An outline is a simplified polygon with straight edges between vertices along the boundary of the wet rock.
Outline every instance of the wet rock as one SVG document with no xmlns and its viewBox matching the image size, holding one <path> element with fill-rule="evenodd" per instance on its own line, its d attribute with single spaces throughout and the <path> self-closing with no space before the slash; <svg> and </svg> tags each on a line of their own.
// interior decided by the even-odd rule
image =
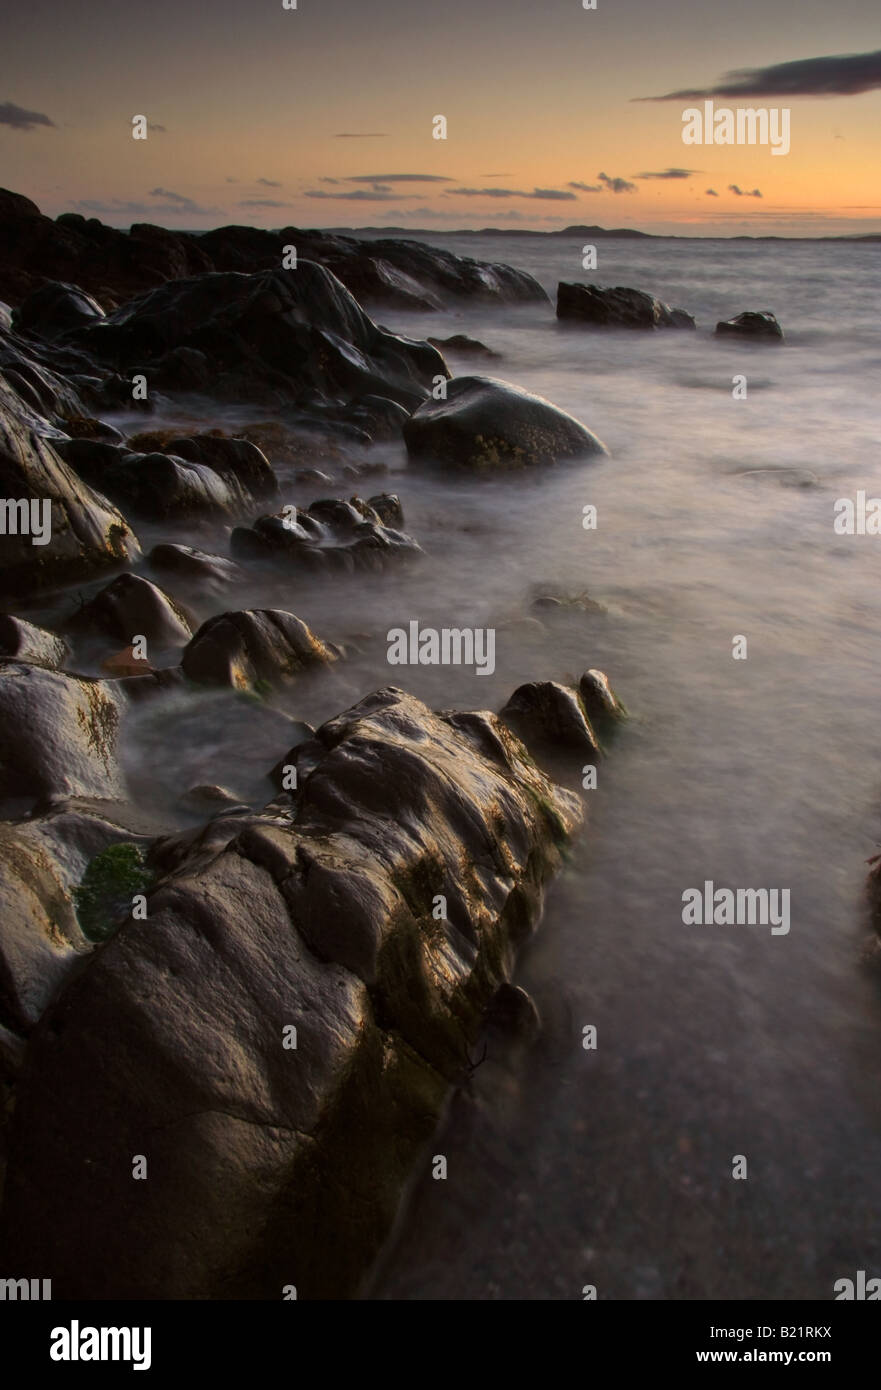
<svg viewBox="0 0 881 1390">
<path fill-rule="evenodd" d="M 243 580 L 246 574 L 233 560 L 178 543 L 161 543 L 153 547 L 147 558 L 151 567 L 160 572 L 175 575 L 188 580 L 215 585 L 224 585 Z"/>
<path fill-rule="evenodd" d="M 172 282 L 127 302 L 96 329 L 85 329 L 76 336 L 77 345 L 117 371 L 150 373 L 169 353 L 182 347 L 203 352 L 210 366 L 212 395 L 223 399 L 308 407 L 327 399 L 383 397 L 411 409 L 427 396 L 435 375 L 447 375 L 441 355 L 426 343 L 412 341 L 379 329 L 340 282 L 325 267 L 301 259 L 296 270 L 263 271 L 252 275 L 216 274 Z"/>
<path fill-rule="evenodd" d="M 603 288 L 598 285 L 560 282 L 558 286 L 556 311 L 558 319 L 588 324 L 594 327 L 605 327 L 650 330 L 657 328 L 695 328 L 695 319 L 684 310 L 671 308 L 662 301 L 642 291 L 626 287 Z"/>
<path fill-rule="evenodd" d="M 3 1250 L 9 1268 L 39 1267 L 53 1282 L 54 1297 L 271 1297 L 295 1278 L 300 1298 L 349 1297 L 390 1230 L 410 1168 L 432 1134 L 466 1046 L 541 910 L 542 887 L 580 816 L 579 803 L 541 775 L 509 732 L 489 714 L 441 717 L 401 691 L 385 689 L 319 729 L 304 763 L 296 811 L 221 816 L 196 835 L 176 836 L 155 848 L 158 881 L 149 895 L 149 926 L 131 921 L 90 958 L 31 1037 L 28 1068 L 17 1095 L 2 1222 Z M 130 1154 L 144 1152 L 147 1135 L 151 1178 L 132 1202 Z M 447 896 L 447 920 L 432 916 L 437 892 Z"/>
<path fill-rule="evenodd" d="M 66 641 L 55 633 L 42 629 L 20 618 L 10 615 L 0 615 L 0 656 L 28 662 L 49 668 L 61 668 L 70 656 L 70 649 Z"/>
<path fill-rule="evenodd" d="M 449 351 L 463 355 L 490 358 L 498 358 L 502 355 L 495 352 L 479 341 L 464 334 L 455 334 L 443 339 L 430 337 L 426 340 L 441 351 Z"/>
<path fill-rule="evenodd" d="M 383 493 L 372 497 L 368 499 L 369 504 L 377 514 L 383 524 L 399 528 L 404 525 L 404 514 L 400 499 L 397 494 Z"/>
<path fill-rule="evenodd" d="M 68 629 L 78 632 L 98 633 L 117 640 L 132 642 L 135 636 L 142 636 L 161 647 L 171 647 L 187 643 L 193 634 L 189 621 L 183 610 L 157 586 L 143 577 L 131 574 L 122 574 L 112 581 L 68 620 Z"/>
<path fill-rule="evenodd" d="M 105 311 L 96 300 L 76 285 L 50 281 L 32 292 L 14 312 L 13 327 L 16 332 L 53 340 L 61 339 L 72 330 L 103 320 Z"/>
<path fill-rule="evenodd" d="M 248 610 L 221 614 L 209 619 L 198 629 L 182 656 L 182 668 L 187 678 L 201 683 L 229 686 L 239 690 L 253 689 L 263 683 L 274 685 L 301 672 L 309 666 L 335 660 L 334 652 L 314 635 L 304 623 L 293 615 L 279 610 Z"/>
<path fill-rule="evenodd" d="M 186 809 L 195 813 L 205 815 L 240 805 L 239 799 L 229 789 L 213 784 L 200 784 L 189 789 L 180 799 L 181 805 Z"/>
<path fill-rule="evenodd" d="M 5 498 L 5 534 L 0 552 L 0 584 L 8 592 L 31 592 L 90 574 L 112 565 L 128 564 L 140 554 L 138 544 L 124 517 L 88 485 L 65 463 L 48 440 L 36 433 L 15 392 L 0 375 L 0 497 Z"/>
<path fill-rule="evenodd" d="M 600 747 L 579 694 L 557 682 L 532 682 L 520 686 L 513 694 L 499 716 L 529 747 L 540 752 L 558 748 L 568 748 L 599 755 Z"/>
<path fill-rule="evenodd" d="M 333 485 L 334 481 L 333 477 L 318 469 L 312 467 L 298 470 L 295 474 L 295 481 L 300 484 L 329 485 Z"/>
<path fill-rule="evenodd" d="M 604 673 L 594 668 L 582 673 L 579 683 L 579 694 L 586 713 L 592 727 L 602 738 L 607 738 L 614 732 L 615 727 L 627 719 L 627 711 L 612 690 Z"/>
<path fill-rule="evenodd" d="M 31 803 L 42 797 L 79 795 L 118 798 L 124 796 L 124 783 L 116 761 L 117 732 L 123 701 L 101 681 L 68 675 L 19 661 L 4 660 L 0 662 L 0 797 L 22 798 Z"/>
<path fill-rule="evenodd" d="M 530 1043 L 537 1038 L 541 1030 L 541 1019 L 537 1008 L 531 996 L 522 988 L 505 981 L 499 987 L 492 999 L 487 1014 L 487 1024 L 515 1040 Z"/>
<path fill-rule="evenodd" d="M 784 341 L 784 331 L 772 311 L 746 311 L 726 321 L 718 321 L 715 331 L 717 336 L 777 343 Z"/>
<path fill-rule="evenodd" d="M 322 570 L 352 572 L 364 569 L 379 571 L 389 563 L 421 554 L 421 549 L 411 536 L 383 523 L 378 510 L 356 498 L 353 503 L 338 499 L 318 499 L 306 509 L 297 509 L 288 504 L 281 513 L 258 518 L 251 528 L 235 528 L 230 539 L 232 554 L 239 559 L 281 564 L 315 571 Z"/>
<path fill-rule="evenodd" d="M 370 440 L 385 441 L 400 438 L 404 425 L 409 417 L 409 411 L 396 401 L 376 396 L 368 395 L 353 403 L 347 412 L 347 416 L 351 423 L 362 426 Z"/>
<path fill-rule="evenodd" d="M 563 459 L 608 453 L 604 445 L 578 421 L 543 398 L 491 377 L 455 377 L 447 385 L 447 400 L 428 400 L 413 413 L 403 433 L 411 461 L 435 463 L 449 469 L 462 469 L 482 473 L 553 464 Z"/>
</svg>

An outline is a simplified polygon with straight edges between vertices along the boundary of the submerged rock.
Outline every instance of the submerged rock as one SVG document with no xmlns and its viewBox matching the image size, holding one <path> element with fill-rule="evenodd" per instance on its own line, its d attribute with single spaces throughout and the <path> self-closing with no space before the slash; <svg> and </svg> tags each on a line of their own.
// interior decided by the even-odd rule
<svg viewBox="0 0 881 1390">
<path fill-rule="evenodd" d="M 232 554 L 239 559 L 272 562 L 315 570 L 354 572 L 363 569 L 379 570 L 391 562 L 421 554 L 421 548 L 409 535 L 385 523 L 385 517 L 394 517 L 401 512 L 399 499 L 383 494 L 376 508 L 357 497 L 350 502 L 339 499 L 318 499 L 304 510 L 288 505 L 279 513 L 258 518 L 251 528 L 235 528 L 230 539 Z"/>
<path fill-rule="evenodd" d="M 527 683 L 517 689 L 499 715 L 524 741 L 531 750 L 538 754 L 549 749 L 570 748 L 589 754 L 599 754 L 601 749 L 580 695 L 557 681 Z"/>
<path fill-rule="evenodd" d="M 772 311 L 746 311 L 727 321 L 719 321 L 714 332 L 719 336 L 773 342 L 780 342 L 784 340 L 784 331 Z"/>
<path fill-rule="evenodd" d="M 430 337 L 426 340 L 441 351 L 447 350 L 461 355 L 478 356 L 489 358 L 499 358 L 501 355 L 488 347 L 483 343 L 464 334 L 455 334 L 443 339 Z"/>
<path fill-rule="evenodd" d="M 401 691 L 386 688 L 324 726 L 299 751 L 300 784 L 294 805 L 216 818 L 202 831 L 156 845 L 147 922 L 129 922 L 78 972 L 34 1034 L 16 1105 L 2 1220 L 3 1255 L 9 1268 L 39 1268 L 58 1298 L 276 1298 L 292 1282 L 301 1298 L 349 1297 L 390 1229 L 409 1170 L 433 1132 L 467 1045 L 541 910 L 542 884 L 559 863 L 559 848 L 580 820 L 580 803 L 541 774 L 509 731 L 490 714 L 440 716 Z M 132 1154 L 146 1154 L 150 1177 L 132 1201 Z M 446 899 L 446 915 L 437 917 L 438 893 Z"/>
<path fill-rule="evenodd" d="M 662 301 L 640 290 L 625 287 L 603 288 L 598 285 L 560 282 L 558 286 L 556 315 L 558 319 L 586 323 L 592 326 L 651 330 L 655 328 L 695 328 L 695 319 L 684 310 L 671 308 Z"/>
<path fill-rule="evenodd" d="M 583 673 L 579 682 L 579 695 L 591 725 L 602 738 L 608 737 L 614 732 L 615 727 L 627 719 L 627 711 L 610 687 L 608 679 L 602 671 L 591 669 Z"/>
<path fill-rule="evenodd" d="M 410 461 L 436 463 L 448 469 L 462 469 L 480 473 L 519 469 L 552 464 L 564 459 L 608 453 L 604 445 L 576 419 L 544 399 L 495 378 L 466 376 L 453 378 L 448 384 L 446 400 L 428 400 L 413 413 L 403 431 Z"/>
<path fill-rule="evenodd" d="M 308 666 L 335 660 L 335 653 L 312 633 L 306 624 L 292 614 L 278 610 L 254 610 L 219 614 L 203 623 L 185 650 L 182 659 L 182 669 L 187 677 L 197 682 L 230 687 L 241 690 L 253 689 L 263 683 L 273 685 L 302 671 Z"/>
<path fill-rule="evenodd" d="M 178 605 L 157 586 L 141 576 L 124 574 L 116 578 L 76 612 L 66 625 L 71 631 L 100 634 L 118 640 L 132 642 L 136 636 L 141 636 L 163 648 L 187 643 L 192 635 L 189 619 Z"/>
</svg>

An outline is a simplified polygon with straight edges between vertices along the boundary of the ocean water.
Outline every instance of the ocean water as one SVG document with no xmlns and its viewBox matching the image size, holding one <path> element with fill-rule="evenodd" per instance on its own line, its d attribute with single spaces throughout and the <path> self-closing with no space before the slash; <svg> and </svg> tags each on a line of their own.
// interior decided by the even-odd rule
<svg viewBox="0 0 881 1390">
<path fill-rule="evenodd" d="M 493 363 L 450 357 L 454 371 L 495 375 L 541 394 L 575 414 L 610 447 L 610 458 L 479 483 L 411 471 L 396 445 L 372 450 L 393 472 L 371 487 L 396 491 L 425 558 L 402 571 L 356 579 L 255 579 L 212 600 L 189 595 L 197 619 L 229 607 L 276 606 L 295 612 L 323 637 L 349 644 L 350 659 L 303 681 L 266 709 L 227 695 L 179 695 L 136 707 L 126 729 L 126 762 L 135 794 L 184 823 L 175 799 L 194 782 L 221 782 L 255 805 L 270 798 L 265 773 L 288 747 L 286 717 L 322 721 L 382 684 L 401 684 L 435 707 L 499 708 L 523 680 L 575 678 L 589 666 L 603 669 L 632 714 L 584 799 L 588 824 L 548 894 L 545 914 L 516 974 L 543 1014 L 544 1034 L 531 1051 L 492 1051 L 454 1101 L 402 1209 L 398 1227 L 365 1298 L 580 1298 L 587 1283 L 603 1298 L 830 1298 L 836 1278 L 881 1272 L 881 977 L 862 898 L 868 859 L 881 848 L 881 537 L 835 535 L 834 500 L 881 493 L 877 247 L 866 244 L 601 240 L 597 271 L 582 272 L 580 239 L 472 237 L 432 242 L 532 271 L 553 295 L 559 278 L 638 286 L 696 314 L 697 332 L 597 333 L 557 324 L 551 304 L 425 314 L 373 312 L 380 323 L 413 337 L 470 333 L 501 354 Z M 496 627 L 496 669 L 388 667 L 385 632 L 416 618 L 424 625 Z M 682 893 L 708 879 L 718 886 L 790 889 L 790 928 L 682 924 Z M 714 341 L 715 320 L 752 308 L 772 308 L 788 335 L 783 348 Z M 539 590 L 592 599 L 599 609 L 533 607 Z M 303 505 L 330 489 L 297 486 L 281 464 L 286 499 Z M 431 1154 L 448 1155 L 448 1180 L 430 1179 Z M 732 378 L 747 376 L 747 400 L 732 399 Z M 582 1049 L 585 1025 L 597 1026 L 597 1050 Z M 584 505 L 597 507 L 597 530 L 582 528 Z M 747 660 L 731 658 L 736 635 L 747 637 Z M 225 549 L 223 534 L 182 538 Z M 747 1158 L 747 1180 L 732 1178 L 737 1155 Z"/>
</svg>

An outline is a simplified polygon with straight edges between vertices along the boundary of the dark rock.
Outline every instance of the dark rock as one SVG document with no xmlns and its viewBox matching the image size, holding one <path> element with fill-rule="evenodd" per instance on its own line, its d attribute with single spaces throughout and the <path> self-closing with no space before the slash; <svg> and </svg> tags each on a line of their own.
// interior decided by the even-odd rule
<svg viewBox="0 0 881 1390">
<path fill-rule="evenodd" d="M 495 352 L 479 341 L 464 334 L 455 334 L 444 339 L 430 337 L 426 340 L 441 351 L 447 350 L 461 355 L 478 356 L 488 358 L 498 358 L 502 355 Z"/>
<path fill-rule="evenodd" d="M 40 628 L 22 619 L 9 615 L 0 615 L 0 656 L 28 662 L 52 669 L 62 668 L 71 653 L 64 639 L 56 634 Z"/>
<path fill-rule="evenodd" d="M 579 682 L 579 694 L 586 713 L 592 727 L 601 737 L 606 738 L 612 734 L 616 726 L 627 719 L 627 712 L 612 690 L 604 673 L 594 669 L 583 672 Z"/>
<path fill-rule="evenodd" d="M 32 292 L 13 314 L 13 327 L 16 332 L 53 340 L 63 337 L 72 330 L 103 320 L 105 312 L 97 301 L 77 286 L 55 281 L 50 281 Z"/>
<path fill-rule="evenodd" d="M 541 1030 L 541 1019 L 537 1008 L 531 996 L 522 988 L 504 981 L 494 995 L 487 1014 L 488 1025 L 517 1040 L 530 1043 L 537 1038 Z"/>
<path fill-rule="evenodd" d="M 600 755 L 599 744 L 578 693 L 556 682 L 535 682 L 522 685 L 513 694 L 499 716 L 532 749 L 539 753 L 558 748 L 570 748 L 592 755 Z"/>
<path fill-rule="evenodd" d="M 385 689 L 317 731 L 293 815 L 279 810 L 215 817 L 202 833 L 164 842 L 151 860 L 162 876 L 149 895 L 149 923 L 129 922 L 77 973 L 31 1037 L 27 1070 L 17 1092 L 1 1226 L 6 1268 L 39 1268 L 57 1298 L 273 1298 L 289 1282 L 307 1299 L 351 1297 L 391 1228 L 410 1169 L 431 1136 L 482 1016 L 541 911 L 542 887 L 580 816 L 579 803 L 544 779 L 509 732 L 489 714 L 442 718 L 400 691 Z M 132 1200 L 131 1155 L 147 1153 L 150 1178 Z M 432 917 L 436 893 L 447 896 L 447 921 Z M 294 1027 L 296 1048 L 283 1045 Z"/>
<path fill-rule="evenodd" d="M 182 668 L 187 677 L 194 681 L 246 690 L 263 683 L 275 685 L 314 664 L 334 661 L 334 652 L 317 638 L 304 623 L 293 615 L 279 610 L 251 610 L 220 614 L 209 619 L 200 627 L 182 655 Z"/>
<path fill-rule="evenodd" d="M 369 504 L 378 515 L 383 524 L 401 528 L 404 524 L 404 514 L 400 499 L 397 494 L 384 493 L 368 498 Z"/>
<path fill-rule="evenodd" d="M 222 556 L 208 553 L 184 544 L 172 543 L 161 543 L 153 547 L 147 558 L 151 567 L 161 572 L 176 575 L 191 581 L 216 585 L 223 585 L 244 579 L 246 573 L 234 561 Z"/>
<path fill-rule="evenodd" d="M 784 331 L 772 311 L 746 311 L 729 320 L 717 322 L 715 331 L 716 335 L 735 338 L 778 343 L 784 340 Z"/>
<path fill-rule="evenodd" d="M 422 554 L 419 545 L 407 534 L 384 524 L 378 510 L 356 498 L 351 503 L 338 499 L 318 499 L 305 510 L 287 506 L 282 513 L 258 518 L 251 528 L 234 528 L 230 540 L 231 551 L 236 558 L 297 566 L 311 570 L 338 570 L 351 573 L 361 569 L 381 570 L 388 563 Z"/>
<path fill-rule="evenodd" d="M 68 620 L 68 629 L 78 632 L 99 633 L 120 641 L 131 643 L 135 636 L 141 636 L 163 648 L 185 644 L 191 639 L 192 632 L 187 616 L 175 602 L 158 587 L 143 577 L 131 574 L 122 574 L 112 581 Z"/>
<path fill-rule="evenodd" d="M 606 327 L 650 330 L 658 327 L 695 328 L 695 319 L 682 309 L 672 309 L 662 301 L 644 292 L 627 287 L 603 288 L 598 285 L 560 282 L 557 287 L 557 319 L 580 322 L 596 327 Z"/>
<path fill-rule="evenodd" d="M 364 396 L 350 405 L 347 415 L 351 422 L 362 426 L 371 440 L 385 441 L 400 438 L 404 426 L 409 416 L 409 411 L 398 402 L 377 396 Z"/>
<path fill-rule="evenodd" d="M 460 468 L 476 472 L 520 469 L 585 455 L 608 453 L 603 444 L 578 421 L 543 398 L 491 377 L 456 377 L 447 385 L 447 400 L 428 400 L 413 413 L 403 433 L 411 461 L 437 463 L 448 469 Z"/>
<path fill-rule="evenodd" d="M 15 392 L 0 375 L 0 497 L 5 499 L 3 519 L 6 532 L 0 552 L 0 581 L 7 592 L 31 592 L 100 571 L 108 566 L 126 564 L 139 555 L 138 543 L 123 516 L 91 488 L 56 453 L 49 441 L 36 433 Z M 46 535 L 46 541 L 33 544 L 40 534 Z M 42 528 L 48 517 L 48 533 Z"/>
<path fill-rule="evenodd" d="M 68 675 L 20 661 L 4 660 L 0 662 L 0 797 L 24 798 L 32 803 L 41 797 L 78 795 L 116 798 L 124 796 L 124 783 L 116 761 L 116 741 L 123 700 L 99 681 Z"/>
<path fill-rule="evenodd" d="M 231 273 L 207 275 L 166 284 L 126 303 L 96 329 L 85 329 L 75 337 L 78 344 L 95 358 L 121 372 L 151 372 L 169 353 L 182 347 L 202 352 L 210 365 L 212 395 L 232 400 L 306 406 L 326 398 L 340 400 L 380 395 L 411 409 L 425 398 L 435 376 L 447 376 L 442 357 L 431 346 L 384 332 L 371 321 L 343 285 L 325 267 L 301 260 L 296 270 L 263 271 L 249 276 Z"/>
</svg>

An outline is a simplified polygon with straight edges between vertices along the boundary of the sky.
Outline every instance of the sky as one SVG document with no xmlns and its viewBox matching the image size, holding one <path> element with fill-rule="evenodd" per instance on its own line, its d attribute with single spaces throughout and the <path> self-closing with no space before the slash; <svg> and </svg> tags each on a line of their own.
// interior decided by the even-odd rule
<svg viewBox="0 0 881 1390">
<path fill-rule="evenodd" d="M 391 226 L 450 230 L 490 226 L 545 230 L 585 223 L 678 235 L 848 235 L 881 231 L 881 20 L 877 0 L 738 0 L 598 0 L 591 11 L 579 0 L 296 0 L 295 10 L 276 0 L 159 0 L 140 5 L 108 0 L 30 0 L 0 17 L 0 185 L 25 194 L 51 216 L 74 210 L 120 227 L 144 221 L 190 230 L 236 222 L 264 227 Z M 790 150 L 776 156 L 769 145 L 684 144 L 683 111 L 723 106 L 790 110 Z M 147 117 L 147 139 L 132 139 L 132 119 Z M 434 139 L 436 116 L 446 119 L 446 139 Z"/>
</svg>

